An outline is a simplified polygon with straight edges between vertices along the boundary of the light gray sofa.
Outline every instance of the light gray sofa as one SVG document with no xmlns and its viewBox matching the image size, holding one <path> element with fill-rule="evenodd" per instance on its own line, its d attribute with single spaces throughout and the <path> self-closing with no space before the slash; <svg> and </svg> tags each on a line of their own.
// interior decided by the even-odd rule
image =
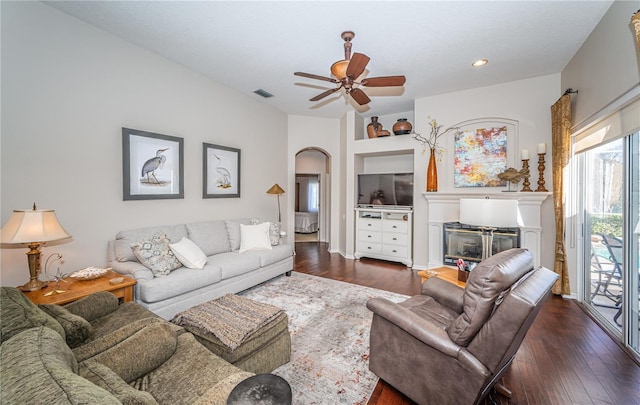
<svg viewBox="0 0 640 405">
<path fill-rule="evenodd" d="M 255 250 L 239 253 L 240 243 L 240 224 L 250 225 L 250 218 L 236 220 L 216 220 L 185 224 L 158 226 L 121 231 L 116 236 L 115 240 L 109 241 L 107 258 L 109 267 L 122 274 L 131 276 L 137 280 L 134 290 L 135 300 L 141 305 L 166 319 L 170 319 L 177 313 L 194 306 L 230 293 L 236 293 L 293 270 L 293 246 L 286 244 L 273 245 L 271 250 Z M 207 263 L 203 269 L 192 269 L 181 267 L 162 277 L 154 277 L 154 273 L 138 261 L 130 246 L 158 232 L 164 233 L 171 242 L 175 243 L 186 237 L 195 243 L 207 256 Z"/>
</svg>

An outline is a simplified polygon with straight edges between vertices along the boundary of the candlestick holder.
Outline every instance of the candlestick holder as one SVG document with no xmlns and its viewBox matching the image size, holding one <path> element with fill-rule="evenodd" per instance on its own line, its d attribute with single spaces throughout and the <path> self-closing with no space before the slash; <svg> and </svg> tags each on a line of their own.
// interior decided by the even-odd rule
<svg viewBox="0 0 640 405">
<path fill-rule="evenodd" d="M 545 162 L 545 154 L 543 153 L 539 153 L 538 166 L 539 176 L 537 189 L 534 191 L 539 192 L 547 192 L 548 190 L 544 187 L 545 182 L 544 178 Z"/>
<path fill-rule="evenodd" d="M 522 159 L 522 167 L 523 167 L 522 171 L 524 175 L 523 178 L 523 187 L 521 191 L 524 192 L 530 192 L 534 191 L 530 188 L 530 182 L 529 180 L 530 176 L 529 163 L 529 159 Z"/>
</svg>

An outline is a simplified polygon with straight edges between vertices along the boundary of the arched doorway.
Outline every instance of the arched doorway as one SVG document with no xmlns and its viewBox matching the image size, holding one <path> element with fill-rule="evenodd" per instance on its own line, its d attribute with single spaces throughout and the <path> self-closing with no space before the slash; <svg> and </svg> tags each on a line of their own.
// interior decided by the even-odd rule
<svg viewBox="0 0 640 405">
<path fill-rule="evenodd" d="M 296 242 L 328 242 L 330 237 L 331 194 L 330 157 L 327 152 L 319 148 L 310 147 L 302 150 L 296 154 L 295 165 L 295 222 L 294 226 Z"/>
</svg>

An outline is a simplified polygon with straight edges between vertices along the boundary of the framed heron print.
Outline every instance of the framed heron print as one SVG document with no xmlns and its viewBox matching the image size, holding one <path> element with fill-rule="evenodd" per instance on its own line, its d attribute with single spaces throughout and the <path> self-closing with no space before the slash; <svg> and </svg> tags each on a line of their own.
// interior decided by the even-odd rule
<svg viewBox="0 0 640 405">
<path fill-rule="evenodd" d="M 207 143 L 203 143 L 203 198 L 227 198 L 240 197 L 240 171 L 241 153 L 240 149 L 211 144 Z"/>
<path fill-rule="evenodd" d="M 123 164 L 123 200 L 176 199 L 184 198 L 183 171 L 184 163 L 183 138 L 126 128 L 122 128 Z"/>
</svg>

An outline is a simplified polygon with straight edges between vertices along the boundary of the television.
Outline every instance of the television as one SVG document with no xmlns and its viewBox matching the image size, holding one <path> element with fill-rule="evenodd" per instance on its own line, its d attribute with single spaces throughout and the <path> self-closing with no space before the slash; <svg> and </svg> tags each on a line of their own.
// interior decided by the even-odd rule
<svg viewBox="0 0 640 405">
<path fill-rule="evenodd" d="M 383 174 L 358 174 L 358 206 L 373 206 L 377 205 L 386 206 L 413 206 L 413 173 L 387 173 Z"/>
</svg>

